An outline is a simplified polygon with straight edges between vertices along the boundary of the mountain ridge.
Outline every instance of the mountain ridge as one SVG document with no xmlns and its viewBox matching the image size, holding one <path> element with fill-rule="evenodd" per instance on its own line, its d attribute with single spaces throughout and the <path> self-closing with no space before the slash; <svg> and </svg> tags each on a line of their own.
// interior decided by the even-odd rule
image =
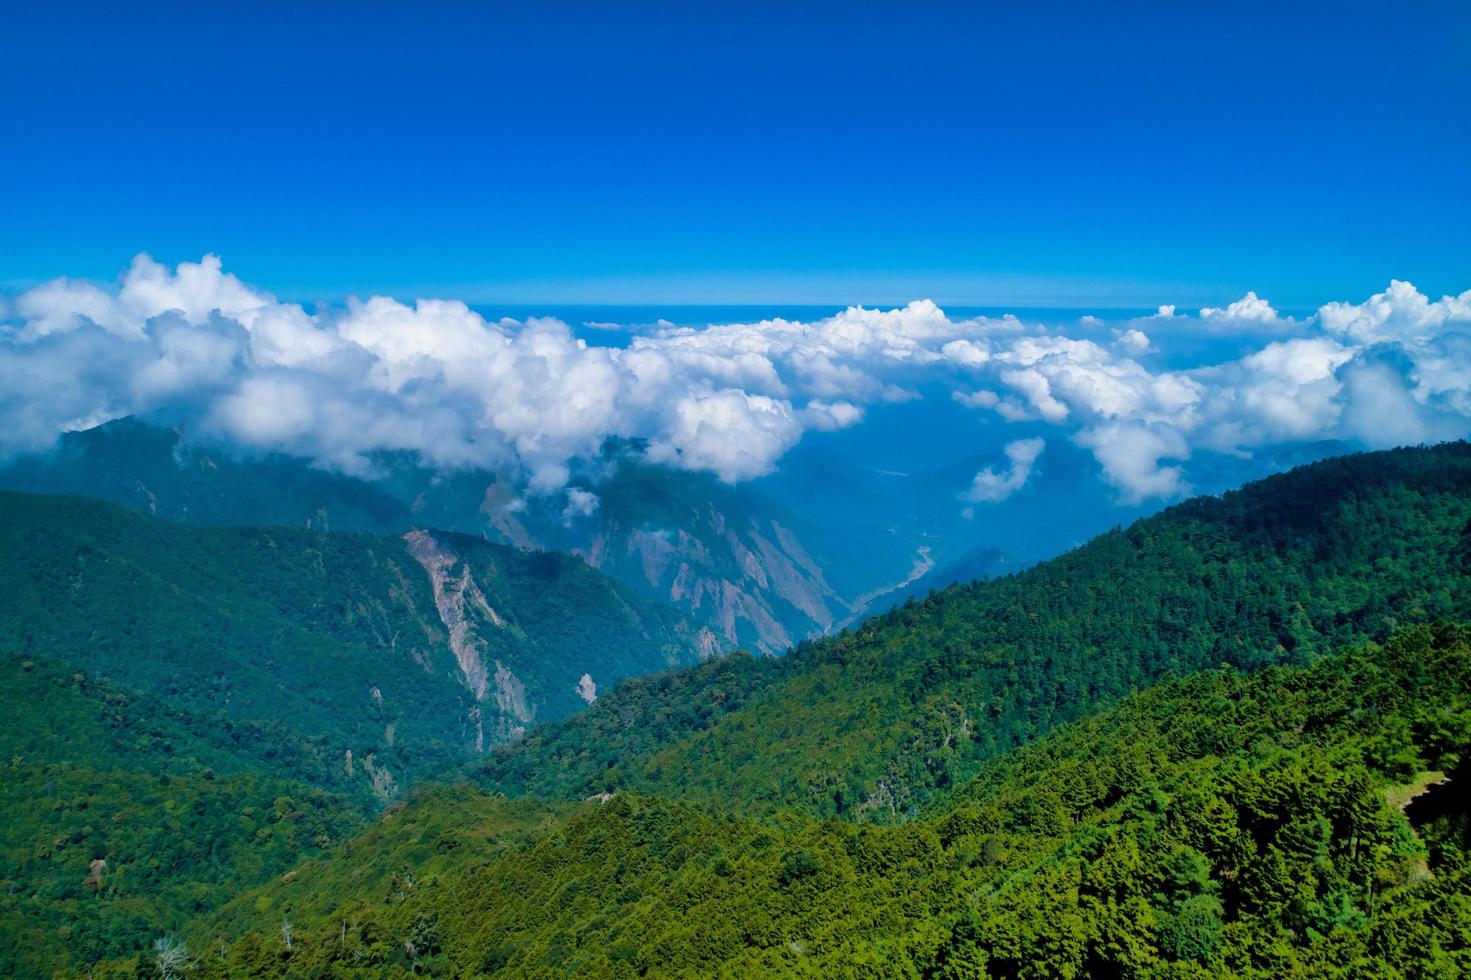
<svg viewBox="0 0 1471 980">
<path fill-rule="evenodd" d="M 170 520 L 215 525 L 258 524 L 395 534 L 426 527 L 480 536 L 525 549 L 570 551 L 649 598 L 673 604 L 718 635 L 723 650 L 741 646 L 776 655 L 807 635 L 823 632 L 851 613 L 850 604 L 825 580 L 824 562 L 815 561 L 780 502 L 755 489 L 726 486 L 711 475 L 670 470 L 640 461 L 637 447 L 611 443 L 573 479 L 567 492 L 549 497 L 524 494 L 510 475 L 487 472 L 434 473 L 405 457 L 386 453 L 374 463 L 380 471 L 371 481 L 327 472 L 281 454 L 238 460 L 230 451 L 195 442 L 183 432 L 129 417 L 63 436 L 53 452 L 14 459 L 0 469 L 0 487 L 19 491 L 94 496 Z"/>
<path fill-rule="evenodd" d="M 216 527 L 166 523 L 102 501 L 0 492 L 0 649 L 53 657 L 205 712 L 224 711 L 240 721 L 274 719 L 307 735 L 330 736 L 348 769 L 371 781 L 386 799 L 406 774 L 418 778 L 499 741 L 515 737 L 532 719 L 567 713 L 586 703 L 580 678 L 608 686 L 618 677 L 700 659 L 710 648 L 677 614 L 634 596 L 574 557 L 517 550 L 464 536 L 419 531 L 412 541 L 432 542 L 439 567 L 401 538 L 273 527 Z M 450 573 L 463 591 L 476 597 L 453 623 L 435 569 Z"/>
<path fill-rule="evenodd" d="M 1166 674 L 1229 663 L 1247 669 L 1303 661 L 1322 650 L 1364 639 L 1380 639 L 1402 621 L 1471 618 L 1471 564 L 1463 564 L 1471 521 L 1471 444 L 1348 455 L 1269 478 L 1217 498 L 1198 498 L 1104 535 L 1068 554 L 1000 579 L 954 586 L 881 615 L 839 636 L 806 643 L 773 664 L 743 658 L 625 683 L 580 715 L 529 732 L 521 744 L 495 752 L 477 779 L 489 788 L 564 797 L 625 789 L 688 798 L 736 798 L 759 810 L 793 806 L 823 815 L 865 813 L 900 819 L 989 757 Z"/>
</svg>

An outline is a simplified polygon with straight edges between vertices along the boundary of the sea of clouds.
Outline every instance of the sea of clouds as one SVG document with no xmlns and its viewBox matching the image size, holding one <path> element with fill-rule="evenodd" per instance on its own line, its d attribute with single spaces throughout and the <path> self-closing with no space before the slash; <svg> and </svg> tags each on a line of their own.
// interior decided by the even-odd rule
<svg viewBox="0 0 1471 980">
<path fill-rule="evenodd" d="M 48 449 L 60 434 L 128 415 L 164 412 L 189 418 L 194 432 L 247 449 L 289 453 L 345 473 L 370 477 L 382 451 L 412 452 L 427 466 L 518 471 L 533 494 L 561 491 L 575 461 L 594 457 L 609 436 L 645 439 L 650 460 L 735 482 L 766 474 L 809 431 L 853 427 L 874 404 L 910 399 L 941 385 L 959 403 L 1004 423 L 1045 423 L 1095 456 L 1103 478 L 1126 504 L 1175 497 L 1189 491 L 1181 464 L 1197 451 L 1248 454 L 1261 447 L 1302 440 L 1338 439 L 1373 447 L 1457 439 L 1471 433 L 1471 291 L 1432 300 L 1401 280 L 1361 302 L 1331 302 L 1306 318 L 1285 317 L 1253 293 L 1227 306 L 1184 315 L 1167 306 L 1151 317 L 1111 324 L 1086 316 L 1071 327 L 1027 322 L 1014 316 L 953 320 L 927 299 L 891 311 L 853 307 L 827 319 L 663 328 L 618 347 L 588 345 L 558 319 L 487 320 L 459 301 L 421 300 L 411 306 L 381 295 L 314 312 L 256 290 L 225 271 L 215 255 L 171 270 L 140 254 L 114 286 L 61 278 L 0 301 L 0 456 Z M 1046 441 L 1035 436 L 1007 443 L 1003 459 L 978 474 L 965 496 L 978 505 L 1003 500 L 1025 485 Z M 1219 362 L 1169 368 L 1171 348 L 1205 336 L 1239 338 L 1250 352 Z"/>
</svg>

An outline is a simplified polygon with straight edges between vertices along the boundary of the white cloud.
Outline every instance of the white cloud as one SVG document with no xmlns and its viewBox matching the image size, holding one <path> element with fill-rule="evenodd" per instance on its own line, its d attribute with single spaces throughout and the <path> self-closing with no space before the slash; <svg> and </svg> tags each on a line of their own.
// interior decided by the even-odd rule
<svg viewBox="0 0 1471 980">
<path fill-rule="evenodd" d="M 663 435 L 650 444 L 648 455 L 652 461 L 712 472 L 729 483 L 764 475 L 772 470 L 776 460 L 797 442 L 802 432 L 801 424 L 785 401 L 732 389 L 694 393 L 676 401 Z"/>
<path fill-rule="evenodd" d="M 1000 400 L 998 395 L 994 392 L 989 390 L 979 390 L 972 392 L 967 392 L 958 389 L 952 392 L 952 399 L 965 407 L 976 409 L 985 409 L 996 408 Z"/>
<path fill-rule="evenodd" d="M 1045 441 L 1041 437 L 1012 441 L 1003 448 L 1010 465 L 1003 471 L 997 471 L 993 466 L 978 472 L 964 498 L 973 502 L 1000 502 L 1011 496 L 1023 487 L 1029 479 L 1035 462 L 1045 448 Z"/>
<path fill-rule="evenodd" d="M 1126 353 L 1135 356 L 1153 352 L 1155 350 L 1147 334 L 1137 329 L 1129 329 L 1116 334 L 1115 344 Z"/>
<path fill-rule="evenodd" d="M 1273 329 L 1285 329 L 1294 325 L 1290 319 L 1283 320 L 1272 306 L 1253 291 L 1248 291 L 1245 296 L 1229 304 L 1224 308 L 1202 308 L 1199 312 L 1201 321 L 1209 326 L 1217 328 L 1240 328 L 1244 326 Z"/>
<path fill-rule="evenodd" d="M 983 345 L 970 340 L 961 339 L 948 342 L 941 349 L 942 354 L 951 361 L 962 366 L 972 368 L 978 368 L 986 364 L 990 356 L 988 349 Z"/>
<path fill-rule="evenodd" d="M 1202 385 L 1203 397 L 1198 416 L 1204 420 L 1200 441 L 1208 447 L 1225 450 L 1317 437 L 1334 431 L 1341 409 L 1341 383 L 1336 372 L 1356 355 L 1330 338 L 1317 337 L 1274 342 L 1237 361 L 1193 372 L 1192 377 Z"/>
<path fill-rule="evenodd" d="M 1323 328 L 1330 333 L 1360 344 L 1370 344 L 1387 341 L 1426 342 L 1441 333 L 1448 323 L 1457 322 L 1464 324 L 1471 322 L 1471 290 L 1433 302 L 1408 282 L 1392 280 L 1388 289 L 1359 304 L 1332 302 L 1320 308 L 1318 316 Z"/>
<path fill-rule="evenodd" d="M 577 518 L 590 516 L 596 512 L 601 502 L 599 497 L 591 491 L 578 487 L 569 487 L 566 492 L 566 503 L 562 512 L 562 518 L 564 525 L 570 525 Z"/>
<path fill-rule="evenodd" d="M 797 414 L 808 428 L 820 431 L 833 431 L 854 425 L 861 421 L 864 413 L 862 408 L 849 402 L 840 402 L 828 403 L 814 398 Z"/>
<path fill-rule="evenodd" d="M 46 448 L 60 432 L 163 408 L 195 420 L 195 431 L 250 448 L 288 452 L 346 472 L 370 474 L 381 451 L 407 451 L 432 468 L 515 468 L 535 493 L 562 489 L 576 460 L 595 458 L 607 437 L 641 438 L 652 460 L 737 481 L 765 474 L 807 432 L 856 426 L 875 404 L 913 399 L 941 384 L 961 406 L 994 413 L 998 422 L 1039 421 L 1059 428 L 1093 453 L 1103 476 L 1128 502 L 1171 497 L 1187 491 L 1183 464 L 1196 449 L 1241 454 L 1288 440 L 1344 439 L 1372 446 L 1471 435 L 1471 291 L 1433 301 L 1402 281 L 1360 303 L 1329 303 L 1305 321 L 1285 319 L 1255 292 L 1191 318 L 1166 305 L 1154 316 L 1122 325 L 1104 343 L 1012 317 L 952 319 L 928 300 L 889 310 L 855 307 L 816 322 L 776 320 L 693 328 L 661 323 L 640 330 L 626 348 L 590 346 L 554 318 L 490 322 L 460 302 L 372 297 L 314 313 L 242 284 L 214 256 L 170 270 L 140 255 L 112 288 L 61 278 L 21 293 L 0 306 L 0 454 Z M 1139 360 L 1148 353 L 1177 366 L 1176 339 L 1200 330 L 1270 341 L 1231 361 L 1155 371 Z M 1031 462 L 1009 457 L 1009 469 L 983 471 L 969 492 L 1003 495 L 1024 484 Z M 1103 321 L 1084 318 L 1074 328 L 1098 337 Z"/>
<path fill-rule="evenodd" d="M 1185 460 L 1189 455 L 1189 447 L 1180 431 L 1165 425 L 1130 422 L 1111 422 L 1081 432 L 1075 437 L 1078 444 L 1092 451 L 1102 467 L 1105 480 L 1121 490 L 1121 502 L 1134 505 L 1148 498 L 1171 498 L 1189 491 L 1180 466 L 1160 466 L 1162 459 Z"/>
</svg>

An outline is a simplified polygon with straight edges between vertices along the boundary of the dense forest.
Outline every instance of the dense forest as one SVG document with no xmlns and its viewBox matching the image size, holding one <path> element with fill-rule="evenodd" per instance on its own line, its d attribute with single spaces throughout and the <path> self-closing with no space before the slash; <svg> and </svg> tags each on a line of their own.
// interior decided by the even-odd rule
<svg viewBox="0 0 1471 980">
<path fill-rule="evenodd" d="M 24 977 L 76 971 L 92 963 L 137 955 L 157 936 L 182 928 L 189 920 L 234 898 L 242 884 L 281 874 L 361 826 L 369 795 L 309 745 L 276 724 L 236 724 L 174 708 L 159 699 L 123 689 L 53 660 L 0 656 L 0 703 L 6 711 L 0 730 L 0 812 L 5 818 L 0 834 L 0 975 Z M 357 797 L 322 791 L 304 780 L 352 791 Z"/>
<path fill-rule="evenodd" d="M 416 539 L 261 527 L 227 528 L 188 526 L 152 519 L 95 500 L 0 492 L 0 651 L 53 658 L 193 711 L 239 723 L 268 721 L 288 729 L 381 790 L 434 773 L 537 720 L 556 718 L 586 705 L 578 684 L 583 674 L 604 687 L 622 677 L 698 660 L 701 652 L 694 632 L 674 611 L 634 596 L 572 556 L 526 552 L 464 536 L 423 534 Z"/>
<path fill-rule="evenodd" d="M 630 794 L 586 802 L 520 846 L 506 847 L 534 818 L 515 804 L 463 790 L 429 792 L 385 819 L 383 827 L 240 899 L 194 937 L 199 975 L 353 975 L 364 970 L 439 975 L 600 975 L 1015 976 L 1464 976 L 1471 967 L 1471 856 L 1463 754 L 1471 738 L 1471 649 L 1463 629 L 1415 627 L 1301 668 L 1271 668 L 1250 675 L 1226 668 L 1170 680 L 982 767 L 944 803 L 900 826 L 877 826 L 785 815 L 760 821 L 716 808 Z"/>
<path fill-rule="evenodd" d="M 902 820 L 976 771 L 981 763 L 1166 675 L 1229 665 L 1249 670 L 1273 664 L 1302 664 L 1345 643 L 1384 638 L 1396 624 L 1471 617 L 1471 445 L 1459 444 L 1347 456 L 1307 466 L 1222 496 L 1186 502 L 1019 574 L 950 588 L 873 619 L 840 636 L 801 645 L 779 662 L 739 658 L 625 683 L 583 713 L 503 748 L 475 780 L 493 790 L 574 798 L 616 790 L 737 803 L 748 812 L 793 807 L 818 815 Z"/>
<path fill-rule="evenodd" d="M 446 473 L 423 467 L 410 453 L 375 453 L 372 480 L 334 473 L 287 455 L 245 455 L 140 418 L 124 418 L 62 436 L 52 452 L 0 461 L 0 488 L 31 493 L 77 495 L 105 499 L 153 516 L 189 524 L 278 526 L 394 535 L 428 527 L 482 537 L 523 548 L 577 552 L 637 596 L 674 605 L 689 619 L 720 635 L 722 645 L 779 654 L 795 639 L 852 616 L 848 598 L 891 584 L 909 565 L 921 537 L 881 533 L 894 515 L 872 512 L 885 501 L 868 496 L 842 515 L 826 515 L 819 528 L 784 506 L 786 496 L 726 485 L 712 475 L 645 463 L 639 442 L 611 438 L 570 484 L 593 509 L 569 514 L 566 494 L 528 494 L 503 472 L 464 470 Z"/>
<path fill-rule="evenodd" d="M 0 590 L 6 727 L 0 751 L 9 761 L 0 834 L 0 971 L 26 976 L 908 976 L 923 977 L 1462 976 L 1471 971 L 1471 645 L 1471 549 L 1471 446 L 1455 444 L 1331 459 L 1215 498 L 1194 499 L 1014 576 L 945 589 L 777 659 L 738 654 L 618 683 L 585 710 L 485 756 L 432 752 L 438 736 L 419 734 L 394 803 L 345 766 L 338 745 L 358 720 L 334 717 L 333 672 L 357 656 L 388 671 L 434 678 L 400 639 L 438 614 L 436 594 L 469 574 L 507 625 L 504 641 L 608 593 L 593 577 L 567 590 L 556 556 L 519 556 L 447 534 L 416 541 L 269 529 L 183 529 L 85 501 L 5 495 Z M 579 651 L 610 629 L 593 619 L 537 634 Z M 318 684 L 272 695 L 285 654 Z M 414 578 L 427 547 L 446 576 Z M 239 710 L 280 696 L 278 713 Z"/>
</svg>

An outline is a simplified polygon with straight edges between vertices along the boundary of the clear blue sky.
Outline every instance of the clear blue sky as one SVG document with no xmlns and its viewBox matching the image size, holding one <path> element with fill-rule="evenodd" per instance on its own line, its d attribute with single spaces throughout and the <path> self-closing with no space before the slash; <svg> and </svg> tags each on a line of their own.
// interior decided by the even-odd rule
<svg viewBox="0 0 1471 980">
<path fill-rule="evenodd" d="M 328 11 L 201 4 L 10 7 L 0 45 L 0 280 L 12 286 L 61 274 L 109 279 L 140 249 L 168 263 L 218 251 L 231 271 L 286 298 L 311 299 L 368 291 L 459 296 L 476 302 L 593 303 L 889 302 L 924 295 L 952 304 L 1107 305 L 1221 302 L 1254 288 L 1285 308 L 1367 295 L 1399 276 L 1434 294 L 1471 288 L 1471 4 L 1192 4 L 803 4 L 535 4 L 377 11 L 363 2 Z"/>
</svg>

